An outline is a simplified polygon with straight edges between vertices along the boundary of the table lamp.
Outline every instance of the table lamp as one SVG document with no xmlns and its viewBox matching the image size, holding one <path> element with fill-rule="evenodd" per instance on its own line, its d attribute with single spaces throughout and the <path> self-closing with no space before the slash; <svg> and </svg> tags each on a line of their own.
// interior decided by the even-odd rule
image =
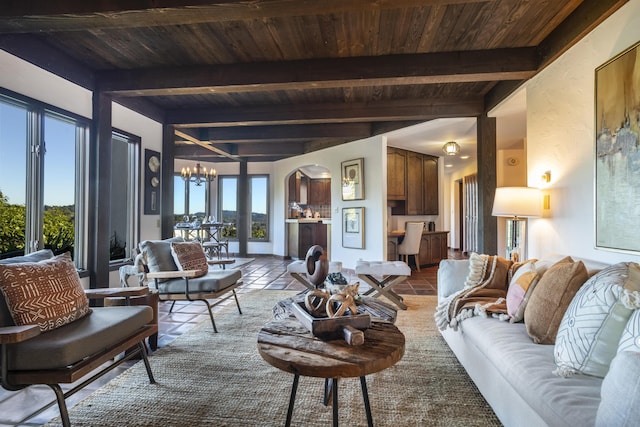
<svg viewBox="0 0 640 427">
<path fill-rule="evenodd" d="M 514 261 L 518 261 L 526 256 L 526 218 L 535 217 L 540 217 L 542 213 L 542 203 L 540 190 L 536 188 L 526 187 L 500 187 L 496 189 L 492 214 L 494 216 L 509 218 L 506 224 L 506 257 Z"/>
</svg>

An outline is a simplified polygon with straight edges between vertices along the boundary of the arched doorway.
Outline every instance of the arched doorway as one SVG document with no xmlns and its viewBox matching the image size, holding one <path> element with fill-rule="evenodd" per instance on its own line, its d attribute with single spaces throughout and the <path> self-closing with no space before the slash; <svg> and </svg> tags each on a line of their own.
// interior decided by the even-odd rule
<svg viewBox="0 0 640 427">
<path fill-rule="evenodd" d="M 330 246 L 331 194 L 331 175 L 329 169 L 320 165 L 305 165 L 294 170 L 285 178 L 286 208 L 286 213 L 287 255 L 293 259 L 302 259 L 308 248 L 314 245 L 320 245 L 328 251 Z"/>
</svg>

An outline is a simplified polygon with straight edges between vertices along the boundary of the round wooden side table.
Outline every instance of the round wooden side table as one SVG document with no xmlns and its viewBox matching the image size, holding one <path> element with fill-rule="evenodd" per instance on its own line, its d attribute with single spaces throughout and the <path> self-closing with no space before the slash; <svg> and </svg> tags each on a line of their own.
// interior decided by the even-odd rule
<svg viewBox="0 0 640 427">
<path fill-rule="evenodd" d="M 298 383 L 300 375 L 325 378 L 325 406 L 332 394 L 333 425 L 338 427 L 338 379 L 359 377 L 361 385 L 368 426 L 373 426 L 371 411 L 368 395 L 365 376 L 385 369 L 393 365 L 403 357 L 405 345 L 405 337 L 393 324 L 385 322 L 372 322 L 371 328 L 364 331 L 365 340 L 363 345 L 351 346 L 341 339 L 337 340 L 323 341 L 314 336 L 294 317 L 269 322 L 258 332 L 258 350 L 262 357 L 271 365 L 284 371 L 294 374 L 293 382 L 285 426 L 290 426 Z"/>
</svg>

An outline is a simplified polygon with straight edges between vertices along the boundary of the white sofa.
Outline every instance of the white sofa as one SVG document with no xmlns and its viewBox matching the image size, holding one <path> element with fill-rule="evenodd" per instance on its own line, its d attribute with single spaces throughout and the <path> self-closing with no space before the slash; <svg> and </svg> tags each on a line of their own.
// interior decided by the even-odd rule
<svg viewBox="0 0 640 427">
<path fill-rule="evenodd" d="M 603 379 L 585 375 L 578 375 L 568 378 L 559 377 L 553 373 L 556 366 L 554 360 L 554 345 L 535 344 L 527 334 L 524 323 L 511 323 L 491 318 L 476 316 L 461 321 L 457 331 L 447 328 L 440 332 L 482 394 L 505 426 L 593 426 L 600 402 L 600 392 Z M 438 272 L 438 301 L 462 289 L 469 270 L 469 260 L 442 260 Z M 590 275 L 604 268 L 606 264 L 583 260 Z"/>
</svg>

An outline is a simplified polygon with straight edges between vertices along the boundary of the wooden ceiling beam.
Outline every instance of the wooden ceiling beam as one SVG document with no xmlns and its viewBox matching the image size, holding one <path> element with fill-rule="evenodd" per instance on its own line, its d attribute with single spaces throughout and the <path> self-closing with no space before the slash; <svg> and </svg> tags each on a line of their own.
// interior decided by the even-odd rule
<svg viewBox="0 0 640 427">
<path fill-rule="evenodd" d="M 420 99 L 366 103 L 354 103 L 278 105 L 224 108 L 203 108 L 168 110 L 166 116 L 167 123 L 179 127 L 217 127 L 303 124 L 368 122 L 391 121 L 423 121 L 438 118 L 465 117 L 475 117 L 485 112 L 482 98 L 468 98 L 428 99 Z"/>
<path fill-rule="evenodd" d="M 233 160 L 238 160 L 238 157 L 242 157 L 251 156 L 255 157 L 264 156 L 276 156 L 288 157 L 303 154 L 306 152 L 305 144 L 309 141 L 297 143 L 283 143 L 261 144 L 240 144 L 236 146 L 231 150 L 234 154 Z M 178 143 L 175 148 L 175 156 L 181 158 L 202 158 L 214 156 L 211 158 L 228 157 L 211 150 L 209 147 L 193 143 Z"/>
<path fill-rule="evenodd" d="M 267 126 L 233 127 L 225 127 L 211 128 L 207 129 L 208 137 L 208 141 L 223 142 L 232 142 L 236 143 L 249 142 L 290 141 L 296 141 L 330 137 L 335 138 L 357 139 L 371 136 L 371 125 L 367 123 L 334 123 L 330 124 L 295 125 L 285 126 Z"/>
<path fill-rule="evenodd" d="M 94 30 L 113 28 L 132 28 L 171 25 L 188 25 L 201 23 L 222 22 L 296 16 L 304 16 L 354 12 L 365 10 L 377 10 L 445 5 L 480 2 L 491 2 L 496 0 L 339 0 L 313 1 L 285 0 L 254 0 L 250 1 L 236 0 L 137 0 L 127 1 L 121 0 L 99 1 L 67 0 L 42 0 L 20 1 L 4 0 L 0 12 L 0 21 L 0 33 L 39 32 Z"/>
<path fill-rule="evenodd" d="M 315 59 L 281 62 L 269 62 L 207 66 L 103 71 L 97 74 L 99 90 L 121 96 L 159 96 L 253 92 L 283 90 L 321 89 L 343 87 L 430 84 L 528 79 L 535 74 L 539 63 L 535 47 L 520 48 L 376 56 L 360 57 Z"/>
</svg>

